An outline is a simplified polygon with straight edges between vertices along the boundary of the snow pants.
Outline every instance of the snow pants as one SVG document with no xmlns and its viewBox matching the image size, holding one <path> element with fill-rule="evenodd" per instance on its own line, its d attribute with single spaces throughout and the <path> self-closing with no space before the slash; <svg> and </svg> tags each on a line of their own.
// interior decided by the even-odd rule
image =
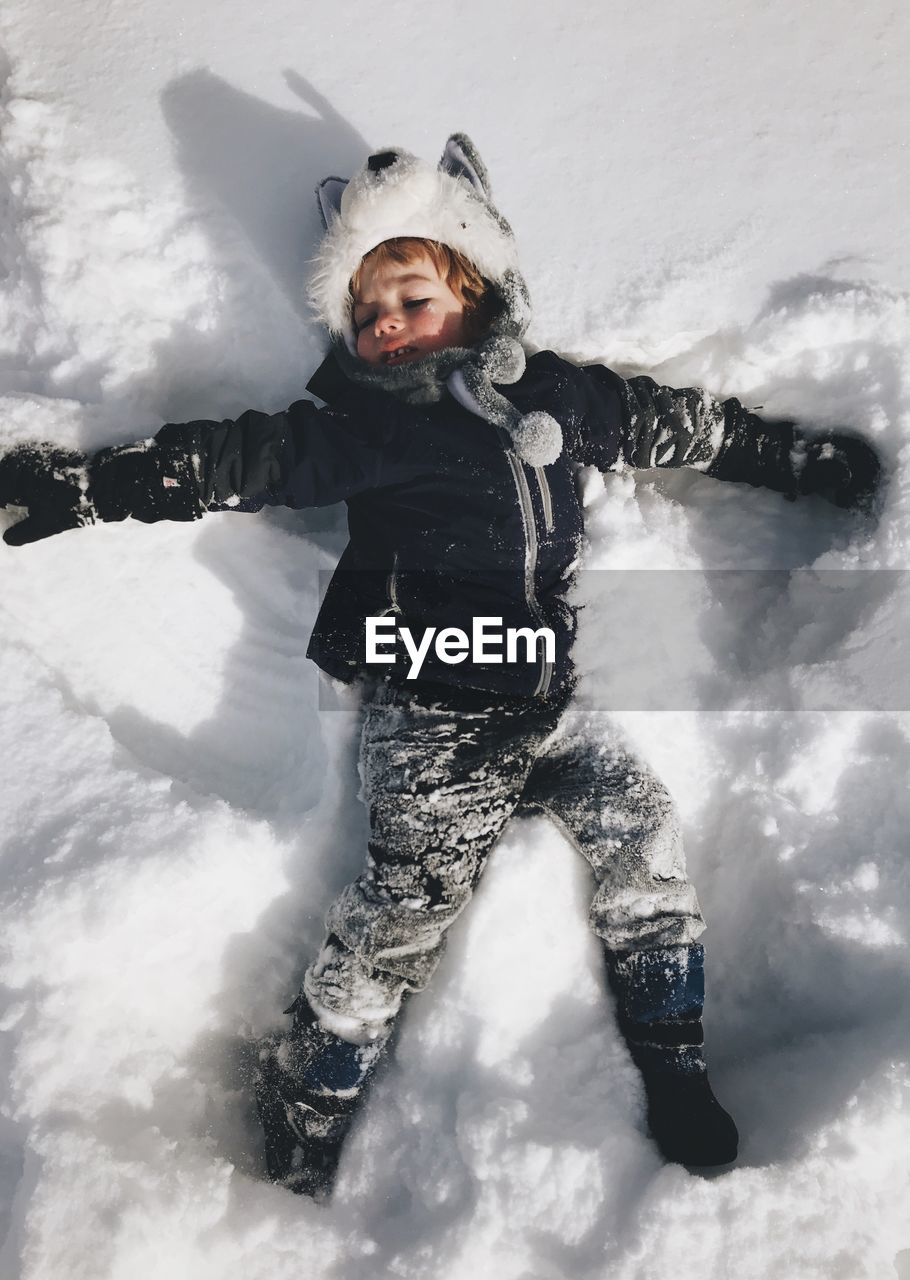
<svg viewBox="0 0 910 1280">
<path fill-rule="evenodd" d="M 446 933 L 468 903 L 495 843 L 512 813 L 547 813 L 591 864 L 595 885 L 589 921 L 609 952 L 623 953 L 691 944 L 705 929 L 694 890 L 687 880 L 678 819 L 670 795 L 649 768 L 633 755 L 601 717 L 579 708 L 572 699 L 558 706 L 443 690 L 438 695 L 383 684 L 372 697 L 363 726 L 360 771 L 370 825 L 368 867 L 331 905 L 326 922 L 328 934 L 316 961 L 305 975 L 303 993 L 323 1026 L 355 1044 L 386 1037 L 404 996 L 425 987 L 443 954 Z"/>
</svg>

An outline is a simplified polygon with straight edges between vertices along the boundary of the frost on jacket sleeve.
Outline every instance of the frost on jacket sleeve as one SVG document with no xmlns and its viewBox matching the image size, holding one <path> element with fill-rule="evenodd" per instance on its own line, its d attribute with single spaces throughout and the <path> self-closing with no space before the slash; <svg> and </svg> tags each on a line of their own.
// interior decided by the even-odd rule
<svg viewBox="0 0 910 1280">
<path fill-rule="evenodd" d="M 583 376 L 584 427 L 582 460 L 608 470 L 621 460 L 634 468 L 691 467 L 717 478 L 759 485 L 787 493 L 797 492 L 791 455 L 794 445 L 794 423 L 766 421 L 751 413 L 734 397 L 721 402 L 699 388 L 676 389 L 662 386 L 648 376 L 637 376 L 627 380 L 603 366 L 589 366 L 576 371 Z"/>
<path fill-rule="evenodd" d="M 329 505 L 380 484 L 383 468 L 399 456 L 405 443 L 390 429 L 383 432 L 370 425 L 362 426 L 328 408 L 318 409 L 310 400 L 300 400 L 285 411 L 271 415 L 249 410 L 236 420 L 204 421 L 165 425 L 154 438 L 158 446 L 182 448 L 192 458 L 202 503 L 206 509 L 237 508 L 254 511 L 265 505 L 284 505 L 296 508 Z"/>
</svg>

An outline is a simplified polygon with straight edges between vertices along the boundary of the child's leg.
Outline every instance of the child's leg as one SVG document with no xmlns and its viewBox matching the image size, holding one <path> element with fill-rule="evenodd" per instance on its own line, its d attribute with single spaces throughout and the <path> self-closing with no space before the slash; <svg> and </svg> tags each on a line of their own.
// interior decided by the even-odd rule
<svg viewBox="0 0 910 1280">
<path fill-rule="evenodd" d="M 327 915 L 328 937 L 316 961 L 305 976 L 303 994 L 321 1022 L 343 1038 L 362 1043 L 386 1036 L 404 995 L 424 988 L 443 955 L 446 932 L 468 903 L 490 851 L 519 800 L 539 746 L 553 727 L 556 716 L 545 708 L 519 712 L 492 699 L 487 710 L 463 712 L 457 695 L 429 707 L 395 690 L 385 691 L 368 712 L 364 726 L 360 768 L 370 823 L 368 868 L 336 898 Z"/>
<path fill-rule="evenodd" d="M 328 936 L 293 1008 L 295 1025 L 264 1062 L 258 1100 L 266 1132 L 270 1175 L 297 1190 L 312 1194 L 329 1188 L 344 1133 L 405 995 L 425 987 L 442 956 L 445 933 L 468 902 L 491 849 L 519 799 L 537 750 L 555 724 L 556 713 L 546 708 L 520 712 L 494 701 L 483 711 L 469 711 L 456 695 L 432 706 L 422 705 L 403 692 L 383 691 L 366 715 L 360 767 L 371 827 L 368 867 L 332 904 L 327 919 Z"/>
<path fill-rule="evenodd" d="M 607 722 L 570 708 L 559 728 L 539 756 L 527 784 L 525 802 L 554 816 L 592 866 L 597 886 L 590 912 L 591 925 L 605 943 L 609 980 L 617 999 L 619 1023 L 647 1088 L 651 1131 L 666 1156 L 686 1164 L 716 1164 L 735 1159 L 737 1134 L 732 1121 L 713 1098 L 705 1071 L 701 1018 L 704 998 L 703 949 L 696 941 L 704 928 L 695 892 L 687 878 L 678 817 L 669 794 L 651 770 L 624 746 Z"/>
<path fill-rule="evenodd" d="M 625 952 L 658 947 L 676 947 L 693 943 L 705 929 L 694 888 L 687 879 L 679 819 L 669 793 L 650 768 L 627 748 L 612 725 L 603 717 L 569 706 L 557 731 L 544 746 L 528 780 L 524 800 L 525 808 L 543 808 L 555 819 L 592 866 L 597 886 L 590 910 L 590 924 L 610 952 Z"/>
</svg>

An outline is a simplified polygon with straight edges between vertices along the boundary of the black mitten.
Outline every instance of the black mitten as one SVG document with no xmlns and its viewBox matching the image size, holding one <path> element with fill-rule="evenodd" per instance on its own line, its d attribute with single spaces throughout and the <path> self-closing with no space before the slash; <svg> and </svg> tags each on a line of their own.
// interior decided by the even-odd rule
<svg viewBox="0 0 910 1280">
<path fill-rule="evenodd" d="M 153 440 L 103 450 L 92 457 L 46 444 L 18 446 L 0 458 L 0 506 L 26 507 L 28 515 L 3 534 L 9 545 L 23 545 L 66 530 L 100 521 L 120 521 L 130 517 L 149 523 L 164 520 L 187 521 L 202 517 L 204 510 L 192 452 L 186 441 L 159 442 Z"/>
<path fill-rule="evenodd" d="M 796 453 L 798 490 L 800 494 L 817 494 L 840 507 L 869 511 L 880 486 L 882 470 L 880 462 L 874 450 L 861 438 L 839 432 L 833 432 L 826 436 L 797 439 Z M 804 455 L 800 466 L 800 453 Z"/>
<path fill-rule="evenodd" d="M 801 495 L 816 494 L 840 507 L 872 512 L 882 481 L 882 467 L 875 450 L 864 440 L 850 432 L 832 431 L 825 434 L 808 436 L 791 420 L 766 420 L 744 408 L 738 400 L 732 398 L 723 402 L 723 440 L 705 471 L 718 478 L 772 488 L 794 501 Z"/>
<path fill-rule="evenodd" d="M 182 443 L 164 444 L 150 440 L 131 445 L 104 449 L 95 455 L 90 466 L 90 498 L 98 519 L 105 521 L 119 521 L 130 517 L 150 524 L 162 520 L 187 521 L 200 518 L 205 512 L 191 452 Z"/>
<path fill-rule="evenodd" d="M 0 458 L 0 506 L 27 507 L 27 516 L 5 531 L 3 536 L 8 545 L 21 546 L 70 529 L 93 523 L 94 513 L 88 494 L 88 459 L 85 454 L 48 444 L 28 444 L 15 447 Z"/>
</svg>

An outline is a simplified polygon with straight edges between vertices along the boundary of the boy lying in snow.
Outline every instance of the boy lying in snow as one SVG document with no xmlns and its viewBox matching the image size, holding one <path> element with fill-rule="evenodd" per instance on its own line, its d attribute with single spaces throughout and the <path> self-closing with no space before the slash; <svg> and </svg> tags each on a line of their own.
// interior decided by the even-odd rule
<svg viewBox="0 0 910 1280">
<path fill-rule="evenodd" d="M 821 494 L 841 506 L 870 507 L 881 469 L 868 445 L 844 434 L 806 437 L 792 422 L 763 422 L 733 398 L 720 403 L 701 390 L 660 387 L 647 376 L 625 380 L 602 365 L 578 368 L 546 350 L 527 358 L 520 341 L 529 323 L 529 303 L 510 228 L 492 205 L 487 173 L 469 139 L 453 135 L 436 169 L 393 149 L 372 155 L 351 182 L 327 178 L 318 191 L 326 229 L 311 292 L 334 347 L 307 386 L 327 407 L 303 399 L 277 415 L 247 412 L 237 420 L 167 425 L 151 440 L 86 456 L 45 446 L 18 446 L 0 460 L 0 504 L 27 507 L 27 515 L 3 535 L 14 546 L 98 520 L 193 520 L 214 509 L 348 504 L 350 539 L 319 613 L 308 653 L 329 675 L 348 681 L 370 675 L 360 763 L 372 830 L 366 868 L 329 908 L 326 939 L 292 1006 L 290 1031 L 264 1045 L 256 1087 L 270 1177 L 296 1191 L 320 1196 L 330 1189 L 343 1138 L 407 994 L 425 988 L 441 956 L 446 932 L 467 904 L 491 850 L 513 811 L 544 811 L 556 818 L 594 870 L 591 926 L 602 940 L 622 1031 L 644 1080 L 650 1133 L 668 1160 L 699 1166 L 726 1164 L 737 1155 L 737 1130 L 710 1090 L 702 1048 L 703 922 L 685 867 L 678 818 L 663 784 L 619 739 L 594 729 L 573 698 L 574 611 L 568 597 L 582 543 L 582 513 L 576 489 L 577 466 L 692 467 L 716 477 L 798 494 Z M 409 662 L 370 667 L 365 641 L 366 619 L 405 621 L 414 635 L 433 627 L 447 639 L 425 654 L 415 680 Z M 506 660 L 463 650 L 456 637 L 490 617 L 524 635 L 527 650 Z"/>
</svg>

